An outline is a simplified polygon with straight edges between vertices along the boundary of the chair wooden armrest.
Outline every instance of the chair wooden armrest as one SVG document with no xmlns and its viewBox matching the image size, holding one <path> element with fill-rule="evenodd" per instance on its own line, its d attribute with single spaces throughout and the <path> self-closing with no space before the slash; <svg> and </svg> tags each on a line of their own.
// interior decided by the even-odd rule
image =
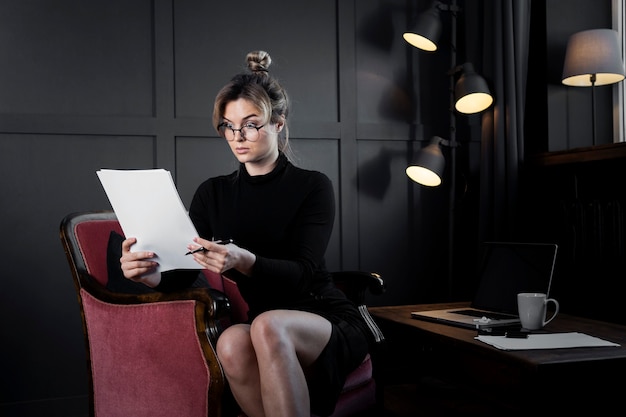
<svg viewBox="0 0 626 417">
<path fill-rule="evenodd" d="M 171 301 L 184 300 L 194 300 L 200 302 L 206 310 L 205 315 L 205 319 L 206 333 L 210 340 L 215 344 L 219 335 L 222 331 L 220 320 L 229 316 L 230 312 L 230 304 L 228 299 L 221 291 L 205 288 L 188 288 L 168 293 L 158 292 L 139 294 L 133 294 L 114 292 L 102 287 L 90 274 L 80 271 L 80 286 L 102 301 L 114 304 L 124 304 L 128 305 L 137 304 L 146 304 Z M 77 292 L 81 289 L 77 287 Z"/>
</svg>

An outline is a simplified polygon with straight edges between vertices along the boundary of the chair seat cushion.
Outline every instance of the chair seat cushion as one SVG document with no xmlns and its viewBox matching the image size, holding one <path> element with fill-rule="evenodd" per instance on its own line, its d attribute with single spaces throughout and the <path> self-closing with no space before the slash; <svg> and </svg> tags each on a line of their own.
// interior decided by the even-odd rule
<svg viewBox="0 0 626 417">
<path fill-rule="evenodd" d="M 344 385 L 343 392 L 349 391 L 363 386 L 371 382 L 372 378 L 372 364 L 370 355 L 368 353 L 359 367 L 349 374 Z"/>
<path fill-rule="evenodd" d="M 376 401 L 376 385 L 372 375 L 372 362 L 369 352 L 359 367 L 349 374 L 347 378 L 334 410 L 330 417 L 352 417 L 358 415 L 362 415 L 364 412 L 372 410 Z M 312 413 L 312 417 L 318 417 L 318 416 Z"/>
</svg>

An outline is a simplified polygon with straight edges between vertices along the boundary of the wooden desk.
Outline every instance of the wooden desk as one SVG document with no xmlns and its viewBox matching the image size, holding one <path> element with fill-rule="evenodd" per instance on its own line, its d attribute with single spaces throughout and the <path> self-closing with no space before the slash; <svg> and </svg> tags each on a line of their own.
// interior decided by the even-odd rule
<svg viewBox="0 0 626 417">
<path fill-rule="evenodd" d="M 392 349 L 399 347 L 399 351 L 386 352 L 385 356 L 403 355 L 401 361 L 418 363 L 418 372 L 423 371 L 451 381 L 460 386 L 467 386 L 474 390 L 477 397 L 490 401 L 495 397 L 513 411 L 524 412 L 528 403 L 522 398 L 528 398 L 547 401 L 548 408 L 558 412 L 570 411 L 578 413 L 583 409 L 597 411 L 614 407 L 624 410 L 621 399 L 626 392 L 626 326 L 619 325 L 560 314 L 544 329 L 549 332 L 581 332 L 620 344 L 620 347 L 606 347 L 511 351 L 500 350 L 475 339 L 477 332 L 473 330 L 414 319 L 410 316 L 411 311 L 467 306 L 468 303 L 438 304 L 371 307 L 369 311 L 385 333 Z"/>
</svg>

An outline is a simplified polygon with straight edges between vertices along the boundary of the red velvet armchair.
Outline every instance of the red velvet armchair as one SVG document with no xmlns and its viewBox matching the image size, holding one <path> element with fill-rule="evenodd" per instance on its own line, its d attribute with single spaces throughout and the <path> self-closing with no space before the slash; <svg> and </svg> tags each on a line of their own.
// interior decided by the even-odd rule
<svg viewBox="0 0 626 417">
<path fill-rule="evenodd" d="M 177 416 L 193 417 L 197 416 L 220 417 L 229 412 L 227 384 L 214 348 L 221 329 L 231 323 L 245 320 L 247 307 L 234 282 L 221 275 L 203 271 L 212 289 L 193 288 L 171 293 L 126 294 L 107 290 L 107 248 L 110 232 L 123 233 L 113 211 L 71 213 L 61 221 L 60 236 L 72 272 L 82 319 L 86 350 L 91 417 L 135 416 L 166 417 Z M 332 417 L 377 415 L 377 397 L 371 358 L 369 354 L 360 367 L 349 376 Z M 363 301 L 366 290 L 378 295 L 385 290 L 384 282 L 378 274 L 358 272 L 339 272 L 334 274 L 337 284 L 355 302 L 368 322 L 377 342 L 383 343 L 384 337 L 370 316 Z"/>
</svg>

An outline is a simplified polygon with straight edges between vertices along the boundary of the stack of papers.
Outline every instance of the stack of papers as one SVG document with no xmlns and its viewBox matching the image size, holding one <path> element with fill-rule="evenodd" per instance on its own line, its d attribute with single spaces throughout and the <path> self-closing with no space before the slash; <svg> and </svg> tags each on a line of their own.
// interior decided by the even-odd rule
<svg viewBox="0 0 626 417">
<path fill-rule="evenodd" d="M 478 335 L 475 339 L 483 342 L 502 350 L 517 350 L 540 349 L 572 348 L 579 347 L 598 347 L 607 346 L 618 347 L 621 345 L 582 333 L 573 332 L 567 333 L 539 334 L 531 334 L 526 338 L 508 338 L 505 336 L 498 336 Z"/>
<path fill-rule="evenodd" d="M 153 251 L 156 255 L 155 261 L 160 262 L 156 272 L 163 272 L 175 269 L 202 269 L 191 256 L 185 256 L 188 246 L 198 234 L 182 202 L 169 171 L 161 169 L 137 170 L 120 170 L 103 169 L 96 171 L 126 237 L 137 237 L 137 243 L 130 249 L 134 252 L 139 251 Z"/>
</svg>

